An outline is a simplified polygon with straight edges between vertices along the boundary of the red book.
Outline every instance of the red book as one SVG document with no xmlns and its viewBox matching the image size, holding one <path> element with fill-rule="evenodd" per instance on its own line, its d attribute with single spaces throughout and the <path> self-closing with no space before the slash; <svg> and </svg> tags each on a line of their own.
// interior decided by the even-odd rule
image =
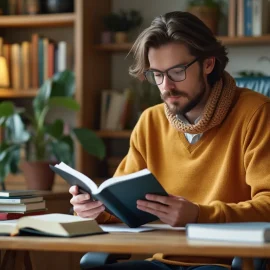
<svg viewBox="0 0 270 270">
<path fill-rule="evenodd" d="M 37 215 L 45 214 L 45 211 L 43 210 L 41 211 L 24 213 L 13 213 L 1 212 L 0 215 L 0 220 L 7 220 L 18 219 L 24 216 L 28 216 Z"/>
</svg>

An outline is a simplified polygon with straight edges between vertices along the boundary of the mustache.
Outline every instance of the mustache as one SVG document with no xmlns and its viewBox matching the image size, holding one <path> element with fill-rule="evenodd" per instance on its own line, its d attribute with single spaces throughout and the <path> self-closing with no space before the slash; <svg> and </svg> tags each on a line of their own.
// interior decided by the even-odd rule
<svg viewBox="0 0 270 270">
<path fill-rule="evenodd" d="M 186 93 L 179 90 L 171 89 L 173 90 L 165 91 L 165 92 L 160 94 L 161 98 L 164 100 L 170 97 L 175 97 L 173 96 L 181 97 L 179 96 L 186 97 L 188 98 L 188 95 Z"/>
</svg>

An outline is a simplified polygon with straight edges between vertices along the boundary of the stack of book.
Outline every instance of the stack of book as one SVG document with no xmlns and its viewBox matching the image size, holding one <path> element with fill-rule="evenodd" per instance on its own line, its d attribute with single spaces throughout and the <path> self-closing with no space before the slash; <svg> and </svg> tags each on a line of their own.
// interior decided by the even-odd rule
<svg viewBox="0 0 270 270">
<path fill-rule="evenodd" d="M 15 190 L 11 191 L 0 191 L 0 220 L 18 219 L 24 216 L 44 214 L 46 211 L 46 207 L 45 202 L 42 196 L 38 195 L 38 191 L 26 190 Z"/>
</svg>

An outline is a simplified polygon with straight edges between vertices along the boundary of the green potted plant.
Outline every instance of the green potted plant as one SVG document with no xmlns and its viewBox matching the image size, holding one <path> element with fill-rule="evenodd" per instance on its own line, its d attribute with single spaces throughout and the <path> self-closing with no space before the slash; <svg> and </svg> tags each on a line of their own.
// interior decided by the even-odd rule
<svg viewBox="0 0 270 270">
<path fill-rule="evenodd" d="M 127 42 L 128 38 L 127 37 L 127 33 L 141 25 L 143 19 L 139 11 L 131 9 L 132 10 L 127 11 L 121 10 L 117 13 L 113 12 L 104 17 L 104 24 L 106 29 L 111 32 L 114 33 L 114 38 L 116 43 L 122 43 Z"/>
<path fill-rule="evenodd" d="M 74 165 L 74 138 L 78 141 L 86 152 L 100 159 L 105 156 L 105 147 L 103 141 L 91 130 L 84 128 L 73 128 L 67 135 L 64 130 L 65 123 L 64 119 L 57 119 L 52 123 L 47 123 L 46 116 L 51 109 L 55 107 L 63 107 L 71 110 L 78 111 L 80 107 L 73 97 L 75 89 L 75 81 L 73 72 L 67 70 L 57 74 L 51 79 L 47 80 L 40 88 L 37 95 L 33 100 L 32 105 L 32 114 L 24 110 L 18 110 L 12 102 L 8 101 L 0 103 L 0 124 L 4 129 L 4 137 L 1 142 L 0 147 L 0 179 L 2 183 L 9 173 L 18 173 L 21 168 L 25 176 L 27 187 L 30 189 L 51 189 L 53 183 L 54 175 L 48 165 L 61 161 L 70 165 Z M 25 150 L 25 160 L 21 160 L 21 151 Z M 24 124 L 24 119 L 28 122 L 28 126 Z"/>
<path fill-rule="evenodd" d="M 196 16 L 204 22 L 211 30 L 216 36 L 218 28 L 219 21 L 221 14 L 221 8 L 222 0 L 191 0 L 189 1 L 188 12 L 189 12 Z"/>
</svg>

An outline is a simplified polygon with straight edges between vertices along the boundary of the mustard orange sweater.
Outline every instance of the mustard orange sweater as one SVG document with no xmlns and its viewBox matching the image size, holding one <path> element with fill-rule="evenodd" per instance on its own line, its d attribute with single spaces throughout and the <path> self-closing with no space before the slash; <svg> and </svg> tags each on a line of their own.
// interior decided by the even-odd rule
<svg viewBox="0 0 270 270">
<path fill-rule="evenodd" d="M 153 173 L 169 194 L 181 196 L 199 205 L 199 213 L 198 222 L 203 223 L 247 221 L 270 221 L 270 99 L 251 90 L 237 88 L 237 92 L 234 105 L 222 124 L 204 133 L 200 140 L 194 144 L 189 144 L 184 135 L 172 127 L 165 116 L 163 103 L 148 109 L 143 113 L 131 135 L 129 152 L 118 167 L 115 175 L 123 175 L 147 168 Z M 99 217 L 100 222 L 111 222 L 118 220 L 106 213 Z M 162 260 L 166 257 L 160 254 L 153 257 Z"/>
</svg>

